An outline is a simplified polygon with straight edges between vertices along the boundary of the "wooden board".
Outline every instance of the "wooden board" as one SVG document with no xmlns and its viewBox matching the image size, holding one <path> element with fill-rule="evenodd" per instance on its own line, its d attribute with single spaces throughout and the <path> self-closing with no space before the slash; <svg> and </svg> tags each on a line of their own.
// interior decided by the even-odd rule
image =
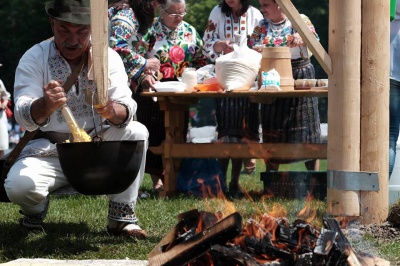
<svg viewBox="0 0 400 266">
<path fill-rule="evenodd" d="M 164 146 L 154 147 L 150 147 L 149 150 L 156 154 L 164 154 L 168 159 L 171 155 L 172 158 L 188 158 L 192 157 L 197 158 L 250 158 L 273 159 L 299 160 L 308 159 L 327 159 L 327 144 L 295 143 L 261 143 L 256 142 L 243 144 L 235 143 L 200 143 L 196 144 L 192 143 L 173 144 L 170 153 L 164 153 Z"/>
<path fill-rule="evenodd" d="M 330 57 L 321 44 L 310 30 L 301 17 L 299 13 L 290 0 L 276 0 L 276 1 L 282 9 L 300 35 L 307 46 L 312 52 L 315 57 L 321 66 L 328 75 L 332 74 L 332 63 Z"/>
<path fill-rule="evenodd" d="M 102 106 L 107 102 L 108 98 L 108 18 L 107 14 L 108 10 L 108 0 L 90 0 L 91 22 L 92 53 L 94 79 L 96 83 L 97 87 L 97 93 L 94 100 L 94 106 Z"/>
</svg>

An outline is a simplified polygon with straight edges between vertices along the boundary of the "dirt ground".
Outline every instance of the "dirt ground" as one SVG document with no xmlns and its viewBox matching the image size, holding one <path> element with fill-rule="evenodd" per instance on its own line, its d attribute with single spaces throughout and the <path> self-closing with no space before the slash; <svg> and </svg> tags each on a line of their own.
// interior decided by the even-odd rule
<svg viewBox="0 0 400 266">
<path fill-rule="evenodd" d="M 371 254 L 372 255 L 390 261 L 390 265 L 400 265 L 400 258 L 398 257 L 399 253 L 390 255 L 393 257 L 387 258 L 382 254 L 380 254 L 378 247 L 385 243 L 389 243 L 394 242 L 400 243 L 400 206 L 398 203 L 391 206 L 388 217 L 386 221 L 380 225 L 374 224 L 364 225 L 356 223 L 350 223 L 345 229 L 341 229 L 346 236 L 354 250 L 361 253 Z M 367 235 L 369 237 L 363 237 Z"/>
</svg>

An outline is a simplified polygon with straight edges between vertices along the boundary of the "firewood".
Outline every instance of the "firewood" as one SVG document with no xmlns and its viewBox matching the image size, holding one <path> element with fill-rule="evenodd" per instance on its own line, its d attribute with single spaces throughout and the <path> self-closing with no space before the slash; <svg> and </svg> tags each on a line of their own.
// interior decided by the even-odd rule
<svg viewBox="0 0 400 266">
<path fill-rule="evenodd" d="M 219 244 L 224 244 L 229 240 L 235 237 L 241 232 L 242 226 L 242 218 L 239 213 L 235 212 L 210 227 L 195 235 L 191 238 L 174 246 L 166 252 L 153 256 L 149 258 L 149 264 L 152 266 L 169 266 L 184 265 L 193 259 L 200 256 L 209 250 L 212 245 Z"/>
<path fill-rule="evenodd" d="M 322 229 L 320 237 L 318 238 L 316 247 L 314 249 L 314 254 L 324 255 L 325 256 L 329 254 L 332 249 L 333 246 L 338 233 L 334 231 L 325 229 Z"/>
<path fill-rule="evenodd" d="M 336 219 L 332 218 L 324 218 L 324 224 L 326 228 L 337 232 L 338 233 L 337 240 L 336 240 L 338 244 L 339 250 L 344 253 L 343 254 L 347 256 L 347 262 L 349 266 L 361 266 L 363 265 L 358 258 L 355 251 L 354 251 L 349 242 L 345 236 L 342 231 L 339 223 Z"/>
<path fill-rule="evenodd" d="M 239 265 L 248 266 L 260 266 L 261 264 L 256 261 L 251 255 L 244 251 L 235 247 L 224 246 L 220 245 L 213 245 L 210 251 L 213 259 L 214 265 L 234 265 L 241 266 Z"/>
<path fill-rule="evenodd" d="M 292 263 L 296 261 L 298 256 L 298 255 L 289 251 L 282 249 L 278 247 L 273 243 L 269 240 L 263 239 L 259 240 L 254 237 L 245 237 L 245 243 L 247 251 L 253 254 L 260 256 L 266 256 L 273 259 L 278 258 Z"/>
</svg>

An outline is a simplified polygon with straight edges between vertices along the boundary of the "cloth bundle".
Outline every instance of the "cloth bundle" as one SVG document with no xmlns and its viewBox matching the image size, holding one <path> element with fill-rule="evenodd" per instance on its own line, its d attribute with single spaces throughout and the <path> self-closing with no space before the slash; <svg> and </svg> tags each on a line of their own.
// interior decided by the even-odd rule
<svg viewBox="0 0 400 266">
<path fill-rule="evenodd" d="M 261 62 L 262 56 L 261 54 L 247 47 L 246 43 L 244 41 L 242 46 L 233 45 L 234 49 L 233 52 L 222 56 L 216 59 L 215 70 L 217 81 L 221 88 L 227 91 L 238 90 L 249 90 L 252 86 L 258 74 Z"/>
</svg>

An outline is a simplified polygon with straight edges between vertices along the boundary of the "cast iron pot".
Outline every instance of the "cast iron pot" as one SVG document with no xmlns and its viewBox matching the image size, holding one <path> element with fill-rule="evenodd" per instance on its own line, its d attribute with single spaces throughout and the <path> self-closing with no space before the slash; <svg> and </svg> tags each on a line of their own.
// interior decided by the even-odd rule
<svg viewBox="0 0 400 266">
<path fill-rule="evenodd" d="M 142 161 L 144 144 L 143 140 L 137 141 L 101 141 L 73 143 L 60 143 L 56 144 L 60 162 L 64 174 L 72 187 L 81 194 L 92 195 L 117 194 L 126 190 L 134 181 L 138 173 Z"/>
</svg>

